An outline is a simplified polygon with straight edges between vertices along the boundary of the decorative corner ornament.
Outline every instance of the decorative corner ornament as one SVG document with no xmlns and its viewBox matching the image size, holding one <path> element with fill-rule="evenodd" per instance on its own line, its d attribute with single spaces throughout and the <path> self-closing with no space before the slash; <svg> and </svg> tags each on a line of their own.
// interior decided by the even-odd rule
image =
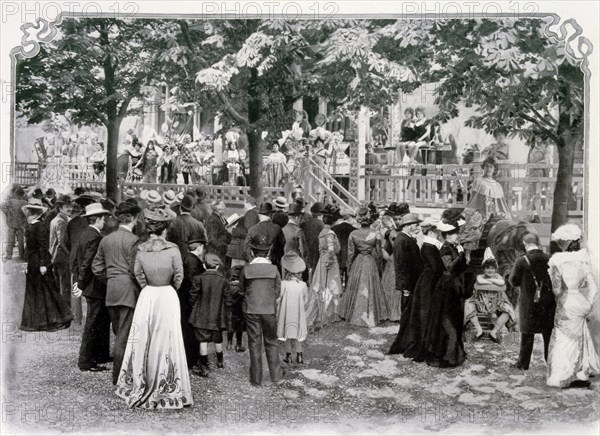
<svg viewBox="0 0 600 436">
<path fill-rule="evenodd" d="M 34 23 L 25 23 L 20 28 L 23 33 L 21 40 L 21 45 L 12 49 L 10 55 L 13 62 L 17 61 L 19 58 L 24 59 L 35 57 L 40 52 L 40 42 L 51 42 L 58 33 L 57 25 L 62 22 L 63 14 L 59 14 L 54 21 L 49 21 L 43 18 L 37 18 Z"/>
</svg>

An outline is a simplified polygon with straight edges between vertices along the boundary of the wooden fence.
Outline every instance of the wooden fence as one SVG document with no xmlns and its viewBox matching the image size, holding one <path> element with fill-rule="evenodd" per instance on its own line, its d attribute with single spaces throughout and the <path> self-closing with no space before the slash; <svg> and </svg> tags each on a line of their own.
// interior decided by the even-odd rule
<svg viewBox="0 0 600 436">
<path fill-rule="evenodd" d="M 468 200 L 468 184 L 481 175 L 481 166 L 479 162 L 467 165 L 422 165 L 408 166 L 364 165 L 365 175 L 360 178 L 365 184 L 366 199 L 379 204 L 388 204 L 394 201 L 407 203 L 416 208 L 436 208 L 465 207 Z M 507 204 L 516 217 L 526 220 L 536 214 L 543 222 L 549 222 L 552 213 L 554 189 L 558 164 L 539 164 L 531 165 L 500 163 L 499 173 L 496 178 L 503 186 Z M 312 161 L 306 161 L 302 171 L 306 198 L 313 201 L 331 199 L 343 206 L 355 207 L 360 203 L 331 176 Z M 92 164 L 62 163 L 60 168 L 71 183 L 72 188 L 79 187 L 100 191 L 105 190 L 105 182 L 94 179 Z M 249 191 L 249 187 L 217 185 L 207 185 L 209 199 L 222 199 L 231 207 L 242 206 Z M 583 164 L 575 164 L 572 185 L 573 193 L 569 207 L 569 217 L 582 220 L 584 209 L 584 189 Z M 15 163 L 11 168 L 10 176 L 13 182 L 25 186 L 31 186 L 38 182 L 46 165 L 42 163 Z M 137 193 L 144 189 L 154 189 L 161 192 L 171 189 L 178 193 L 189 188 L 185 185 L 150 184 L 125 182 L 121 184 L 123 190 L 132 189 Z M 265 198 L 274 199 L 278 196 L 287 196 L 290 186 L 286 188 L 263 187 Z"/>
<path fill-rule="evenodd" d="M 379 204 L 388 204 L 393 201 L 406 202 L 412 206 L 436 208 L 465 207 L 468 201 L 468 184 L 482 174 L 479 162 L 468 165 L 440 165 L 390 166 L 372 165 L 364 166 L 365 172 L 364 180 L 367 199 Z M 525 165 L 519 164 L 501 163 L 496 180 L 502 185 L 508 207 L 518 219 L 528 219 L 536 215 L 544 222 L 550 222 L 552 213 L 556 180 L 557 164 L 534 164 Z M 569 207 L 569 217 L 582 220 L 584 208 L 584 187 L 583 164 L 574 164 L 572 185 L 572 195 Z"/>
</svg>

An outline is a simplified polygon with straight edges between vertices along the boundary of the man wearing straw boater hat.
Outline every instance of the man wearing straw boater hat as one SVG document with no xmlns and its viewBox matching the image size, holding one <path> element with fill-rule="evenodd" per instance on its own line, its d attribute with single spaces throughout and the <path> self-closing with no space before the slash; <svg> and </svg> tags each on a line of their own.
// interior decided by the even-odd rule
<svg viewBox="0 0 600 436">
<path fill-rule="evenodd" d="M 113 365 L 112 382 L 116 385 L 126 346 L 136 304 L 140 289 L 133 275 L 133 264 L 135 252 L 139 238 L 132 232 L 136 219 L 141 210 L 137 205 L 126 201 L 119 204 L 115 212 L 115 216 L 119 222 L 119 228 L 102 239 L 92 263 L 92 270 L 95 276 L 99 276 L 101 281 L 104 277 L 107 283 L 106 304 L 110 315 L 113 331 L 115 335 L 115 343 L 113 351 Z"/>
<path fill-rule="evenodd" d="M 75 281 L 73 288 L 73 295 L 78 296 L 82 295 L 86 298 L 87 306 L 87 315 L 79 355 L 78 366 L 80 370 L 93 372 L 102 371 L 107 369 L 99 364 L 110 362 L 109 348 L 110 332 L 110 316 L 105 303 L 106 297 L 106 283 L 92 273 L 92 264 L 102 237 L 101 232 L 104 226 L 106 217 L 110 215 L 109 211 L 103 208 L 102 203 L 93 203 L 85 206 L 85 212 L 82 216 L 88 224 L 87 229 L 80 235 L 76 249 L 75 261 L 73 267 L 73 274 Z"/>
</svg>

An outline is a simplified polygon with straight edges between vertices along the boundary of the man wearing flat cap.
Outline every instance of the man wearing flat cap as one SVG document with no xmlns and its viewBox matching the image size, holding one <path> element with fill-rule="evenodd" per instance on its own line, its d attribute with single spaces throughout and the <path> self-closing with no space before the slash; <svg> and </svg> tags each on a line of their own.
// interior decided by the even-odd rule
<svg viewBox="0 0 600 436">
<path fill-rule="evenodd" d="M 413 213 L 408 213 L 401 218 L 397 225 L 400 229 L 393 246 L 394 265 L 396 276 L 396 282 L 395 286 L 396 292 L 402 293 L 401 304 L 400 331 L 404 332 L 408 330 L 408 324 L 410 320 L 410 308 L 412 300 L 412 293 L 414 292 L 417 281 L 423 269 L 423 264 L 419 247 L 416 241 L 416 237 L 419 231 L 419 224 L 421 220 L 417 218 Z M 392 347 L 390 353 L 394 354 L 403 353 L 408 345 L 409 338 L 397 338 Z"/>
<path fill-rule="evenodd" d="M 133 270 L 135 255 L 139 238 L 133 233 L 136 217 L 140 212 L 140 208 L 136 205 L 126 201 L 119 204 L 115 212 L 115 216 L 119 222 L 119 229 L 102 238 L 92 264 L 92 272 L 102 280 L 107 282 L 106 303 L 110 316 L 115 336 L 115 343 L 113 351 L 113 384 L 116 384 L 126 348 L 127 341 L 140 288 L 135 278 Z"/>
<path fill-rule="evenodd" d="M 271 216 L 274 212 L 274 208 L 270 202 L 263 202 L 259 209 L 259 223 L 250 228 L 244 242 L 244 253 L 248 262 L 252 261 L 254 257 L 251 247 L 251 241 L 260 235 L 264 236 L 271 247 L 270 256 L 271 262 L 275 265 L 279 267 L 281 258 L 283 257 L 285 244 L 285 239 L 281 227 L 275 224 L 271 220 Z"/>
<path fill-rule="evenodd" d="M 53 265 L 53 272 L 56 282 L 65 301 L 70 308 L 72 307 L 71 284 L 71 275 L 69 262 L 70 258 L 70 253 L 66 243 L 67 237 L 67 228 L 73 207 L 70 196 L 65 195 L 61 195 L 58 199 L 55 204 L 59 214 L 50 222 L 50 227 L 49 248 Z"/>
<path fill-rule="evenodd" d="M 78 238 L 74 251 L 73 275 L 75 285 L 73 289 L 73 293 L 79 293 L 86 298 L 87 306 L 87 312 L 86 321 L 83 333 L 78 362 L 78 366 L 81 371 L 101 371 L 106 369 L 99 365 L 110 361 L 109 349 L 110 333 L 110 316 L 105 303 L 106 297 L 106 282 L 99 277 L 94 276 L 92 269 L 92 264 L 102 238 L 101 230 L 104 226 L 105 218 L 110 215 L 109 211 L 103 208 L 102 203 L 91 203 L 86 206 L 85 211 L 81 218 L 86 221 L 87 227 Z"/>
<path fill-rule="evenodd" d="M 180 210 L 180 215 L 173 220 L 168 229 L 166 239 L 170 242 L 177 244 L 179 248 L 183 260 L 188 252 L 188 241 L 195 239 L 202 239 L 207 240 L 207 236 L 205 228 L 203 224 L 192 216 L 191 212 L 195 205 L 194 198 L 190 195 L 184 195 L 181 201 Z"/>
</svg>

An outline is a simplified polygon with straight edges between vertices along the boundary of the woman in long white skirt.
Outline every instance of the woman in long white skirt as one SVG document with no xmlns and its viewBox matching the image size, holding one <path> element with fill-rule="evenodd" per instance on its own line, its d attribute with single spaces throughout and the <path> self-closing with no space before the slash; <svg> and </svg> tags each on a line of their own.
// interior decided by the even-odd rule
<svg viewBox="0 0 600 436">
<path fill-rule="evenodd" d="M 147 242 L 140 244 L 134 265 L 135 276 L 142 288 L 136 307 L 117 386 L 116 394 L 125 400 L 128 406 L 152 409 L 177 409 L 192 405 L 193 401 L 180 322 L 180 308 L 176 289 L 180 286 L 183 279 L 183 265 L 178 246 L 164 239 L 167 227 L 174 215 L 168 208 L 144 211 L 150 238 Z"/>
<path fill-rule="evenodd" d="M 586 387 L 590 385 L 589 377 L 600 374 L 600 360 L 594 346 L 587 322 L 592 312 L 598 291 L 596 283 L 591 271 L 591 263 L 588 251 L 580 248 L 581 231 L 576 225 L 568 224 L 558 228 L 552 235 L 552 239 L 563 251 L 552 256 L 549 262 L 549 273 L 552 283 L 553 291 L 557 299 L 554 326 L 549 344 L 547 378 L 547 385 L 559 387 Z"/>
</svg>

